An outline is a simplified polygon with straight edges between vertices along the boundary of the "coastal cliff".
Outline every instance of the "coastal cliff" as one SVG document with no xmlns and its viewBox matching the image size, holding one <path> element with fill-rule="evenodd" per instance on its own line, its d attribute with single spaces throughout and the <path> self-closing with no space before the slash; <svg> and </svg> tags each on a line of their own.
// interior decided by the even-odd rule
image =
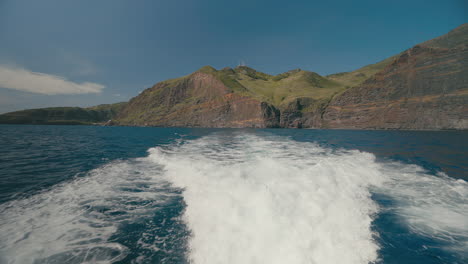
<svg viewBox="0 0 468 264">
<path fill-rule="evenodd" d="M 222 80 L 215 75 L 216 69 L 207 66 L 194 73 L 184 77 L 159 83 L 144 91 L 137 97 L 132 98 L 112 122 L 113 125 L 146 126 L 177 126 L 200 127 L 252 127 L 261 128 L 279 126 L 279 111 L 270 104 L 242 94 L 244 88 L 233 79 Z M 229 87 L 225 82 L 232 82 Z"/>
<path fill-rule="evenodd" d="M 468 27 L 465 25 L 440 38 L 416 46 L 404 52 L 381 71 L 357 86 L 349 89 L 334 97 L 324 111 L 320 127 L 333 128 L 408 129 L 468 129 Z"/>
<path fill-rule="evenodd" d="M 213 127 L 274 127 L 297 128 L 382 129 L 468 129 L 468 25 L 464 24 L 445 35 L 423 43 L 373 65 L 369 65 L 355 71 L 324 76 L 298 69 L 274 76 L 243 66 L 218 70 L 208 66 L 188 76 L 159 83 L 131 100 L 112 123 L 118 125 Z"/>
<path fill-rule="evenodd" d="M 21 111 L 0 115 L 0 123 L 26 123 L 45 124 L 72 121 L 78 124 L 99 123 L 109 125 L 138 126 L 201 127 L 306 128 L 355 129 L 468 129 L 468 24 L 463 24 L 447 34 L 420 44 L 375 64 L 366 66 L 354 71 L 322 76 L 313 72 L 297 69 L 276 75 L 269 75 L 245 66 L 217 70 L 207 65 L 187 76 L 160 82 L 142 92 L 127 103 L 118 104 L 110 108 L 72 108 L 36 109 Z"/>
</svg>

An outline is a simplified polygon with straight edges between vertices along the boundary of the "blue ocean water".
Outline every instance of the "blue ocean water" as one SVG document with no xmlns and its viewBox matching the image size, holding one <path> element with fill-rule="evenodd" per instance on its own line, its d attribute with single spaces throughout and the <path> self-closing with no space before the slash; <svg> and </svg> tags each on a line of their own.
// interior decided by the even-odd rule
<svg viewBox="0 0 468 264">
<path fill-rule="evenodd" d="M 2 125 L 0 131 L 0 263 L 414 263 L 467 263 L 468 256 L 468 133 L 463 131 L 360 131 L 336 130 L 244 129 L 216 129 Z"/>
</svg>

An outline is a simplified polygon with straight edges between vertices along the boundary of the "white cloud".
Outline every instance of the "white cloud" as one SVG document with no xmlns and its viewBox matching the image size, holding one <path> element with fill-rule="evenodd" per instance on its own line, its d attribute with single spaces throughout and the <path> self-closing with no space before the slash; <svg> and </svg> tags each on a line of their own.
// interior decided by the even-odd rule
<svg viewBox="0 0 468 264">
<path fill-rule="evenodd" d="M 43 73 L 33 72 L 25 69 L 9 67 L 9 66 L 0 65 L 0 87 L 35 93 L 51 95 L 62 94 L 76 94 L 99 93 L 106 87 L 100 84 L 89 82 L 77 83 L 69 81 L 62 77 Z"/>
</svg>

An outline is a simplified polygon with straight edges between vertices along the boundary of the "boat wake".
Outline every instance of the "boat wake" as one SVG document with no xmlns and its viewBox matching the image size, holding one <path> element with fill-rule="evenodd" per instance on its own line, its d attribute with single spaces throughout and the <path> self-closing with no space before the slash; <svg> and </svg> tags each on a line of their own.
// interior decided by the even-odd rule
<svg viewBox="0 0 468 264">
<path fill-rule="evenodd" d="M 384 214 L 392 215 L 413 234 L 439 241 L 445 249 L 465 260 L 468 247 L 468 184 L 462 180 L 456 180 L 443 175 L 429 175 L 421 167 L 401 163 L 376 161 L 375 155 L 355 150 L 330 149 L 313 143 L 297 142 L 284 137 L 246 134 L 213 134 L 199 139 L 183 141 L 150 149 L 148 157 L 111 163 L 90 172 L 87 176 L 65 182 L 34 196 L 0 205 L 0 263 L 186 263 L 370 263 L 382 261 L 382 248 L 386 246 L 374 221 Z"/>
</svg>

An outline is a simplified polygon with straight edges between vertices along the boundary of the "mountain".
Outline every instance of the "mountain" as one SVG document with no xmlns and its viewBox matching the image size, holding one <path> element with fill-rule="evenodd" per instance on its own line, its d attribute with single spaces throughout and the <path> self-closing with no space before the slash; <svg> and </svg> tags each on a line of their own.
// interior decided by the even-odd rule
<svg viewBox="0 0 468 264">
<path fill-rule="evenodd" d="M 298 69 L 289 72 L 274 76 L 259 72 L 244 66 L 233 68 L 225 68 L 219 71 L 209 66 L 205 66 L 192 74 L 181 78 L 161 82 L 143 92 L 138 96 L 130 100 L 112 123 L 118 125 L 173 126 L 208 127 L 281 127 L 280 109 L 287 108 L 290 103 L 300 98 L 308 98 L 313 101 L 325 100 L 343 88 L 339 83 L 332 81 L 312 72 L 303 71 Z"/>
<path fill-rule="evenodd" d="M 122 108 L 127 103 L 118 103 L 114 104 L 105 104 L 87 108 L 73 107 L 56 107 L 36 109 L 31 109 L 7 113 L 0 115 L 0 123 L 7 124 L 51 124 L 82 125 L 86 125 L 106 122 L 113 118 Z"/>
<path fill-rule="evenodd" d="M 112 105 L 111 110 L 100 107 L 94 108 L 55 108 L 27 110 L 0 115 L 0 123 L 55 123 L 59 122 L 86 123 L 105 123 L 110 125 L 141 126 L 222 127 L 257 127 L 368 129 L 468 129 L 468 24 L 464 24 L 442 36 L 422 43 L 378 63 L 366 66 L 351 72 L 340 73 L 323 76 L 313 72 L 297 69 L 276 75 L 269 75 L 245 66 L 217 70 L 211 66 L 206 66 L 186 76 L 161 82 L 145 90 L 125 104 Z"/>
<path fill-rule="evenodd" d="M 277 123 L 278 112 L 272 105 L 249 96 L 245 88 L 234 79 L 209 67 L 203 67 L 197 72 L 181 78 L 161 82 L 146 90 L 136 97 L 132 98 L 112 122 L 113 125 L 174 126 L 205 127 L 276 127 Z"/>
<path fill-rule="evenodd" d="M 468 24 L 464 24 L 445 35 L 418 45 L 404 52 L 383 69 L 360 84 L 343 92 L 333 98 L 323 113 L 320 127 L 338 128 L 402 129 L 468 129 Z"/>
</svg>

